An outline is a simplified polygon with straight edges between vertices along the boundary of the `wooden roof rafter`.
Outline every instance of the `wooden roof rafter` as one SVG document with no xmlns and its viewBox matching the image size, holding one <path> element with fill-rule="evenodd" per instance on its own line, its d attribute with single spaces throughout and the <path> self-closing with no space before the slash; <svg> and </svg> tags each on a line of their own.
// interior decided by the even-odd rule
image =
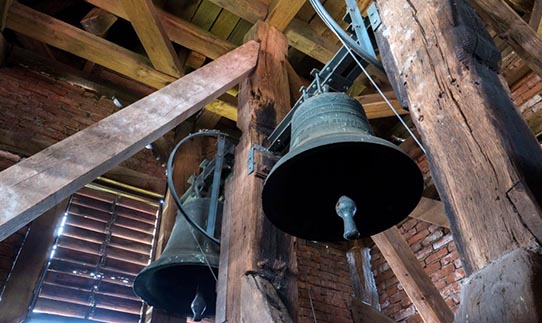
<svg viewBox="0 0 542 323">
<path fill-rule="evenodd" d="M 150 0 L 122 0 L 123 7 L 129 17 L 131 22 L 143 45 L 154 67 L 158 70 L 174 77 L 179 77 L 183 74 L 181 65 L 179 59 L 158 18 L 153 2 Z"/>
<path fill-rule="evenodd" d="M 151 87 L 157 89 L 162 88 L 170 83 L 174 82 L 177 78 L 161 72 L 150 66 L 148 60 L 144 57 L 109 41 L 21 4 L 15 2 L 11 7 L 7 21 L 7 27 L 24 35 L 61 49 L 92 62 L 96 63 Z M 237 107 L 223 100 L 217 100 L 207 107 L 210 111 L 222 115 L 223 111 L 226 118 L 232 118 L 232 112 Z"/>
</svg>

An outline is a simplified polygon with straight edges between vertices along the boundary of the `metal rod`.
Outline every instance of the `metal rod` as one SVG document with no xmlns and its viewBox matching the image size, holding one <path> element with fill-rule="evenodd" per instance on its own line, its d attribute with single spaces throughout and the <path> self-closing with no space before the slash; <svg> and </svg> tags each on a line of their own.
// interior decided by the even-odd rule
<svg viewBox="0 0 542 323">
<path fill-rule="evenodd" d="M 212 236 L 214 236 L 217 215 L 218 205 L 218 201 L 220 189 L 222 169 L 223 168 L 225 145 L 225 136 L 219 136 L 216 143 L 217 151 L 215 157 L 215 165 L 212 185 L 211 188 L 211 199 L 209 208 L 209 212 L 207 224 L 207 233 Z"/>
<path fill-rule="evenodd" d="M 97 180 L 123 188 L 142 194 L 150 196 L 154 198 L 159 199 L 163 198 L 164 197 L 160 194 L 147 190 L 138 187 L 123 183 L 107 178 L 101 176 L 97 178 Z"/>
</svg>

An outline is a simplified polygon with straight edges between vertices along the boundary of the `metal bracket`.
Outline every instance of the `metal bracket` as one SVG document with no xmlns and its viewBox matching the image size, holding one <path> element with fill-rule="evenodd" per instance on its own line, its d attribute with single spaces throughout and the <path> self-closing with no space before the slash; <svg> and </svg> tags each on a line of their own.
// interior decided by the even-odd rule
<svg viewBox="0 0 542 323">
<path fill-rule="evenodd" d="M 301 88 L 302 95 L 292 108 L 279 124 L 269 136 L 264 144 L 273 152 L 284 153 L 289 148 L 291 122 L 292 116 L 299 106 L 307 99 L 313 96 L 327 91 L 346 92 L 355 80 L 362 73 L 361 69 L 350 55 L 349 51 L 343 45 L 328 63 L 320 70 L 314 70 L 310 73 L 315 79 L 305 88 Z M 369 19 L 362 17 L 355 0 L 346 0 L 347 10 L 344 20 L 351 25 L 348 30 L 352 35 L 352 39 L 360 44 L 367 53 L 376 59 L 376 55 L 377 47 L 373 44 L 369 26 L 373 26 L 373 30 L 379 26 L 380 20 L 376 6 L 372 5 L 373 8 L 372 19 L 369 12 Z M 365 67 L 370 63 L 361 60 Z M 372 24 L 374 19 L 378 23 L 376 27 Z"/>
<path fill-rule="evenodd" d="M 379 12 L 375 2 L 373 2 L 369 7 L 367 10 L 367 14 L 373 31 L 376 31 L 381 24 L 381 20 Z"/>
<path fill-rule="evenodd" d="M 265 178 L 271 169 L 272 165 L 264 165 L 261 171 L 256 170 L 256 163 L 257 165 L 256 156 L 256 151 L 260 152 L 271 160 L 273 164 L 281 157 L 274 153 L 267 148 L 260 145 L 255 144 L 249 149 L 248 162 L 248 175 L 252 174 L 252 173 L 256 172 L 256 175 L 260 177 Z"/>
</svg>

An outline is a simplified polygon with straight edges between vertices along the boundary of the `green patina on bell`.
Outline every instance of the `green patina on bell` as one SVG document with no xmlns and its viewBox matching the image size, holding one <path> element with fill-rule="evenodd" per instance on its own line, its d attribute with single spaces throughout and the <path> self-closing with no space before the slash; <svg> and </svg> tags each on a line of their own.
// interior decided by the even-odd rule
<svg viewBox="0 0 542 323">
<path fill-rule="evenodd" d="M 264 213 L 276 227 L 294 236 L 315 241 L 336 241 L 348 238 L 367 237 L 385 230 L 406 218 L 419 202 L 423 189 L 423 177 L 416 163 L 395 145 L 374 135 L 363 109 L 357 101 L 344 93 L 324 93 L 307 99 L 293 115 L 290 150 L 273 168 L 266 180 L 262 195 Z M 342 196 L 348 197 L 349 208 L 342 207 L 338 202 Z M 352 210 L 345 217 L 344 210 Z"/>
<path fill-rule="evenodd" d="M 207 316 L 213 316 L 215 311 L 216 295 L 216 281 L 208 265 L 213 268 L 215 277 L 218 271 L 220 247 L 208 240 L 200 233 L 191 227 L 182 214 L 178 213 L 171 235 L 161 256 L 141 271 L 134 280 L 134 292 L 150 305 L 168 312 L 188 316 L 194 315 L 191 307 L 192 301 L 198 301 L 207 307 L 203 314 Z M 182 206 L 194 222 L 201 226 L 205 226 L 209 210 L 210 198 L 199 198 L 187 202 Z M 218 207 L 218 218 L 221 219 L 222 205 L 221 202 Z M 194 240 L 193 233 L 198 241 Z M 216 228 L 221 228 L 219 223 Z"/>
</svg>

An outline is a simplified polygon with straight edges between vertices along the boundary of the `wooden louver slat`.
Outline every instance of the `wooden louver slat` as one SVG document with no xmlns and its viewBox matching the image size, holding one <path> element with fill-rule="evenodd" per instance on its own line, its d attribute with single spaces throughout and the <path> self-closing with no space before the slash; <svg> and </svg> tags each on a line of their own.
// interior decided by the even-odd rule
<svg viewBox="0 0 542 323">
<path fill-rule="evenodd" d="M 135 277 L 149 262 L 156 222 L 157 208 L 150 209 L 146 203 L 133 203 L 127 198 L 100 191 L 94 192 L 88 187 L 73 196 L 63 221 L 63 226 L 52 252 L 50 260 L 39 287 L 39 292 L 27 321 L 31 323 L 44 322 L 61 322 L 70 320 L 90 322 L 133 323 L 140 322 L 143 302 L 134 294 L 132 286 Z M 122 200 L 123 206 L 117 203 Z"/>
</svg>

